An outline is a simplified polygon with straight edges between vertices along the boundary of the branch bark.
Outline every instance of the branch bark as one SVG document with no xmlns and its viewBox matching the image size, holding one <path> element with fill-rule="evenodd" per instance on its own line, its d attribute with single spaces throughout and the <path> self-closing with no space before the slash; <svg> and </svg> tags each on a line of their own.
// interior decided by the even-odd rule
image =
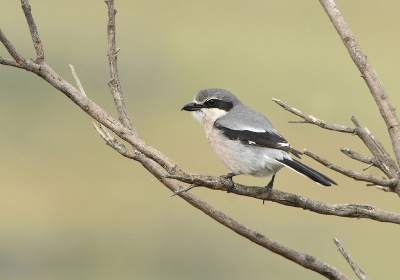
<svg viewBox="0 0 400 280">
<path fill-rule="evenodd" d="M 314 200 L 310 198 L 273 189 L 269 191 L 265 187 L 246 186 L 236 183 L 235 182 L 234 188 L 230 189 L 230 184 L 229 180 L 221 177 L 217 177 L 194 174 L 188 174 L 185 176 L 180 176 L 168 175 L 167 178 L 176 179 L 189 184 L 193 184 L 197 186 L 202 186 L 213 190 L 228 191 L 233 194 L 255 198 L 264 201 L 269 201 L 278 203 L 284 205 L 299 208 L 313 212 L 326 215 L 332 215 L 341 217 L 358 218 L 356 219 L 363 218 L 384 222 L 400 224 L 400 213 L 385 211 L 370 205 L 356 203 L 340 204 L 330 204 L 323 202 Z"/>
<path fill-rule="evenodd" d="M 31 35 L 36 53 L 37 54 L 36 63 L 40 64 L 44 59 L 44 54 L 43 45 L 39 36 L 35 22 L 31 13 L 31 7 L 28 0 L 21 0 L 21 5 L 26 19 L 28 24 Z"/>
<path fill-rule="evenodd" d="M 120 122 L 127 128 L 131 131 L 136 134 L 136 132 L 128 116 L 125 104 L 121 86 L 118 74 L 117 59 L 117 54 L 120 49 L 116 50 L 116 37 L 115 20 L 115 16 L 117 12 L 114 7 L 114 1 L 109 0 L 105 1 L 108 8 L 108 23 L 107 27 L 108 41 L 108 56 L 110 73 L 111 79 L 108 84 L 116 106 L 118 113 Z"/>
</svg>

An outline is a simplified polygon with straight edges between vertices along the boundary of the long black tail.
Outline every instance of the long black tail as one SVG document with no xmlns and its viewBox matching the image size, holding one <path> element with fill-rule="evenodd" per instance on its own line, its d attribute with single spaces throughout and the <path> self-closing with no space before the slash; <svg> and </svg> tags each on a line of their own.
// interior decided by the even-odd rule
<svg viewBox="0 0 400 280">
<path fill-rule="evenodd" d="M 338 184 L 331 179 L 315 170 L 300 162 L 294 159 L 285 159 L 287 158 L 281 160 L 277 160 L 286 166 L 306 176 L 316 182 L 324 186 L 331 186 L 331 183 L 335 185 L 337 185 Z"/>
</svg>

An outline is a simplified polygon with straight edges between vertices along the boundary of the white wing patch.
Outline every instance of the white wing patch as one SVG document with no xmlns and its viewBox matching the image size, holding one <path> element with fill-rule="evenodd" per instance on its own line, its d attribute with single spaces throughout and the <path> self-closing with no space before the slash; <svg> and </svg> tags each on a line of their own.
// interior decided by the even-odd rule
<svg viewBox="0 0 400 280">
<path fill-rule="evenodd" d="M 262 133 L 267 132 L 265 131 L 267 130 L 258 128 L 247 126 L 236 126 L 235 129 L 240 130 L 245 130 L 253 132 L 258 132 Z"/>
<path fill-rule="evenodd" d="M 277 143 L 278 145 L 283 147 L 288 146 L 290 146 L 290 144 L 286 142 L 287 143 Z"/>
</svg>

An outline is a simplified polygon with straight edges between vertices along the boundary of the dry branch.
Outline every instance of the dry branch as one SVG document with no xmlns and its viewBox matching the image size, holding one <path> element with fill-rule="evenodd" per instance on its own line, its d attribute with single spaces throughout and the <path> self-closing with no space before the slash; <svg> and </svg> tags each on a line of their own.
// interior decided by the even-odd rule
<svg viewBox="0 0 400 280">
<path fill-rule="evenodd" d="M 397 164 L 400 165 L 400 123 L 395 111 L 385 90 L 380 80 L 371 65 L 367 57 L 362 50 L 353 33 L 345 21 L 333 0 L 320 0 L 320 2 L 342 40 L 350 55 L 353 61 L 358 68 L 368 87 L 379 109 L 380 113 L 386 124 L 392 143 L 393 150 L 397 160 Z M 400 191 L 396 191 L 399 195 Z"/>
<path fill-rule="evenodd" d="M 35 22 L 31 13 L 31 7 L 28 0 L 21 0 L 21 3 L 24 14 L 28 24 L 31 35 L 36 52 L 37 56 L 36 61 L 36 63 L 40 64 L 44 59 L 44 54 L 43 45 L 39 36 Z"/>
<path fill-rule="evenodd" d="M 337 246 L 339 250 L 343 256 L 350 265 L 353 270 L 360 280 L 368 280 L 368 278 L 365 274 L 358 266 L 353 260 L 350 256 L 345 250 L 341 244 L 338 239 L 337 240 L 335 237 L 334 242 Z"/>
<path fill-rule="evenodd" d="M 269 201 L 278 203 L 284 205 L 311 211 L 319 214 L 330 215 L 353 218 L 364 218 L 384 222 L 400 224 L 400 213 L 385 211 L 370 205 L 356 203 L 342 204 L 331 204 L 314 200 L 310 198 L 273 189 L 269 191 L 265 187 L 247 186 L 235 183 L 234 188 L 230 189 L 230 181 L 221 177 L 217 177 L 195 174 L 188 174 L 185 176 L 180 176 L 168 175 L 167 178 L 176 179 L 189 184 L 194 184 L 197 186 L 202 186 L 213 190 L 228 191 L 233 194 L 250 197 L 264 201 Z"/>
<path fill-rule="evenodd" d="M 281 100 L 274 98 L 271 99 L 286 110 L 304 119 L 306 121 L 300 123 L 307 123 L 316 125 L 322 128 L 339 132 L 348 133 L 354 133 L 354 128 L 332 123 L 321 120 L 316 118 L 311 115 L 308 115 L 293 107 Z M 298 123 L 300 122 L 295 122 Z"/>
<path fill-rule="evenodd" d="M 125 104 L 121 86 L 118 74 L 117 59 L 117 54 L 120 49 L 116 50 L 116 38 L 115 19 L 116 11 L 114 7 L 114 1 L 108 0 L 104 2 L 106 2 L 108 9 L 108 23 L 107 27 L 108 41 L 108 56 L 110 73 L 111 79 L 108 84 L 116 106 L 118 113 L 120 122 L 126 127 L 134 133 L 136 133 L 134 128 L 128 116 Z"/>
<path fill-rule="evenodd" d="M 70 66 L 72 74 L 81 93 L 84 97 L 87 97 L 82 85 L 73 65 L 70 64 L 69 66 Z"/>
<path fill-rule="evenodd" d="M 352 178 L 356 180 L 368 182 L 372 183 L 375 185 L 390 187 L 392 188 L 393 187 L 397 185 L 399 180 L 397 179 L 391 179 L 387 180 L 378 178 L 374 176 L 360 173 L 344 168 L 334 164 L 311 152 L 307 150 L 304 150 L 304 154 L 312 158 L 325 166 L 342 174 L 348 177 Z"/>
<path fill-rule="evenodd" d="M 380 169 L 389 179 L 387 180 L 378 178 L 371 175 L 366 175 L 336 165 L 309 151 L 305 151 L 304 153 L 327 167 L 353 179 L 368 182 L 379 187 L 377 188 L 385 191 L 396 192 L 400 197 L 400 189 L 399 170 L 395 163 L 382 145 L 372 134 L 368 129 L 363 130 L 354 116 L 350 117 L 355 126 L 356 127 L 349 127 L 324 121 L 304 113 L 298 109 L 291 106 L 283 101 L 273 98 L 274 103 L 275 102 L 286 110 L 300 117 L 304 120 L 300 123 L 306 123 L 313 124 L 325 129 L 341 132 L 355 134 L 361 139 L 374 156 L 374 158 L 369 157 L 348 149 L 341 148 L 341 151 L 353 159 L 367 163 Z M 299 123 L 297 120 L 295 123 Z"/>
</svg>

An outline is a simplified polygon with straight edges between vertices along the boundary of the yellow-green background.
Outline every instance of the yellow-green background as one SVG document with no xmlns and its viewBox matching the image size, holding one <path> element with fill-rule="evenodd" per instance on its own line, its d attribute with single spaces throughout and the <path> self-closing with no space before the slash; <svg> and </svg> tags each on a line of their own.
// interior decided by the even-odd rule
<svg viewBox="0 0 400 280">
<path fill-rule="evenodd" d="M 319 279 L 323 277 L 257 246 L 225 228 L 177 197 L 170 198 L 170 192 L 137 163 L 122 157 L 106 145 L 92 127 L 92 120 L 67 98 L 36 76 L 23 70 L 0 66 L 0 279 Z M 190 172 L 218 175 L 228 172 L 208 146 L 201 126 L 187 113 L 179 111 L 201 88 L 220 87 L 231 90 L 246 104 L 266 114 L 295 149 L 307 148 L 340 165 L 360 171 L 366 165 L 352 161 L 338 151 L 341 146 L 369 154 L 357 137 L 323 130 L 314 126 L 287 123 L 296 118 L 272 102 L 271 97 L 281 99 L 318 118 L 351 126 L 350 116 L 355 115 L 363 126 L 367 126 L 390 150 L 391 146 L 384 123 L 364 82 L 318 1 L 133 1 L 116 1 L 117 17 L 117 46 L 123 49 L 119 54 L 120 77 L 130 116 L 140 136 Z M 267 202 L 199 188 L 192 191 L 238 221 L 281 243 L 333 265 L 352 277 L 356 278 L 334 244 L 332 239 L 337 237 L 371 279 L 399 279 L 400 226 L 368 220 L 326 216 Z M 44 46 L 46 61 L 64 78 L 74 84 L 68 64 L 74 65 L 88 96 L 115 117 L 116 113 L 107 85 L 109 80 L 106 33 L 107 11 L 103 0 L 31 1 L 32 9 Z M 400 1 L 345 1 L 337 1 L 338 6 L 384 84 L 395 107 L 399 104 Z M 304 156 L 303 161 L 335 179 L 340 186 L 323 188 L 289 170 L 282 170 L 276 178 L 275 188 L 330 203 L 364 203 L 400 213 L 399 198 L 339 175 Z M 25 58 L 35 58 L 35 53 L 23 13 L 18 0 L 0 0 L 0 27 Z M 269 181 L 242 176 L 234 179 L 241 183 L 263 186 Z M 365 173 L 382 176 L 377 170 L 370 169 Z M 0 56 L 10 57 L 2 46 Z"/>
</svg>

